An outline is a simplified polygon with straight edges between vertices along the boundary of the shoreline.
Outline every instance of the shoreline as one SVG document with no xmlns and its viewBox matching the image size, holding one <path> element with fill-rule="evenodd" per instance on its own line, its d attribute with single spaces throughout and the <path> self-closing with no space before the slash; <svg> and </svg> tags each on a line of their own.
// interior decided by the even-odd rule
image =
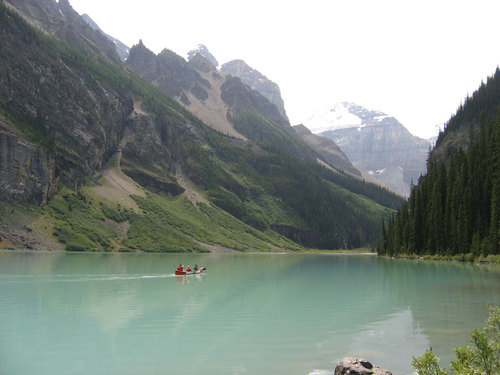
<svg viewBox="0 0 500 375">
<path fill-rule="evenodd" d="M 468 254 L 463 254 L 459 256 L 428 255 L 422 255 L 422 256 L 407 254 L 402 254 L 401 256 L 377 255 L 383 258 L 394 259 L 408 260 L 425 261 L 439 261 L 446 262 L 465 263 L 481 265 L 486 264 L 500 264 L 500 255 L 490 255 L 485 258 L 483 256 L 475 257 L 470 253 Z"/>
<path fill-rule="evenodd" d="M 161 254 L 170 255 L 198 255 L 221 254 L 261 255 L 363 255 L 378 256 L 377 252 L 371 252 L 364 249 L 360 250 L 356 249 L 352 250 L 325 250 L 317 249 L 293 251 L 294 250 L 284 251 L 243 251 L 233 250 L 201 252 L 164 252 L 130 251 L 70 251 L 58 249 L 16 249 L 0 248 L 0 253 L 57 253 L 80 254 L 153 254 L 157 255 Z"/>
</svg>

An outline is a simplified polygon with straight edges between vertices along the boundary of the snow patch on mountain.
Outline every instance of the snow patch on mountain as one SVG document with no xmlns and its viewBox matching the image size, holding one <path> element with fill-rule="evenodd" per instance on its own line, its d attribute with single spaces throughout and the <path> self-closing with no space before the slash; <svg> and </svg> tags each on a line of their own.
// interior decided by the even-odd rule
<svg viewBox="0 0 500 375">
<path fill-rule="evenodd" d="M 354 128 L 360 129 L 367 126 L 378 124 L 393 118 L 382 112 L 378 111 L 369 110 L 354 103 L 348 102 L 341 102 L 330 108 L 317 111 L 310 117 L 304 121 L 304 125 L 316 134 L 331 130 Z"/>
</svg>

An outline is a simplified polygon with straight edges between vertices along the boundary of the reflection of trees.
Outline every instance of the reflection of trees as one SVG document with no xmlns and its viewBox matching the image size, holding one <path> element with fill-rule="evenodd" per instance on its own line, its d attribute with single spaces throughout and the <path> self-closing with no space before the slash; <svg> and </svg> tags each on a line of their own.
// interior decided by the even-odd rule
<svg viewBox="0 0 500 375">
<path fill-rule="evenodd" d="M 498 304 L 500 300 L 500 267 L 493 265 L 478 266 L 471 264 L 448 262 L 403 260 L 378 259 L 378 265 L 384 273 L 383 287 L 394 299 L 400 306 L 407 306 L 412 312 L 416 322 L 428 337 L 431 345 L 436 353 L 443 359 L 443 363 L 453 359 L 453 348 L 467 343 L 469 339 L 469 331 L 482 325 L 488 314 L 487 303 Z M 418 355 L 423 353 L 414 353 Z"/>
</svg>

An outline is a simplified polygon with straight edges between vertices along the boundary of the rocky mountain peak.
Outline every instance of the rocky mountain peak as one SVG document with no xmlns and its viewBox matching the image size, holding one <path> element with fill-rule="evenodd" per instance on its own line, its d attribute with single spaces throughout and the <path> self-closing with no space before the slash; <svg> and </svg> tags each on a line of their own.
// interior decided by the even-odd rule
<svg viewBox="0 0 500 375">
<path fill-rule="evenodd" d="M 58 6 L 60 10 L 64 12 L 62 13 L 67 13 L 64 11 L 72 11 L 74 12 L 73 8 L 71 6 L 69 1 L 67 0 L 59 0 L 58 2 Z"/>
<path fill-rule="evenodd" d="M 213 63 L 206 59 L 203 55 L 197 54 L 190 58 L 188 63 L 197 70 L 205 73 L 216 72 L 216 68 L 213 64 Z"/>
<path fill-rule="evenodd" d="M 136 68 L 137 72 L 140 73 L 151 71 L 154 67 L 154 62 L 156 55 L 144 45 L 143 41 L 139 40 L 138 44 L 133 46 L 130 50 L 129 55 L 127 62 L 128 65 L 133 64 Z"/>
<path fill-rule="evenodd" d="M 288 120 L 284 106 L 284 102 L 281 96 L 281 93 L 278 85 L 259 72 L 248 65 L 245 61 L 239 59 L 237 60 L 233 60 L 222 65 L 221 71 L 227 74 L 237 77 L 245 84 L 249 86 L 254 90 L 258 92 L 278 108 L 280 114 L 284 119 Z"/>
<path fill-rule="evenodd" d="M 206 46 L 202 44 L 198 44 L 196 48 L 193 49 L 188 52 L 188 59 L 189 61 L 195 57 L 197 55 L 199 55 L 206 59 L 209 62 L 216 68 L 220 65 L 219 64 L 215 57 L 211 54 Z"/>
</svg>

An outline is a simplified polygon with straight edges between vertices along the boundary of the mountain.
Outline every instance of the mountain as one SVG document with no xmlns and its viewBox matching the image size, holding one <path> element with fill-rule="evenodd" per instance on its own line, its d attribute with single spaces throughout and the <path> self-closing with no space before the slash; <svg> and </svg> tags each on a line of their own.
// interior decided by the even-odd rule
<svg viewBox="0 0 500 375">
<path fill-rule="evenodd" d="M 347 157 L 337 145 L 331 140 L 327 138 L 313 134 L 310 130 L 303 125 L 296 125 L 294 128 L 297 134 L 308 144 L 312 147 L 318 150 L 325 159 L 329 166 L 335 167 L 356 176 L 361 177 L 361 172 L 355 168 Z"/>
<path fill-rule="evenodd" d="M 278 108 L 280 115 L 284 118 L 288 120 L 284 106 L 284 102 L 281 96 L 281 93 L 278 85 L 270 80 L 260 72 L 251 67 L 242 60 L 233 60 L 222 65 L 221 71 L 227 74 L 237 77 L 245 84 L 249 86 L 254 90 L 258 92 L 265 97 Z"/>
<path fill-rule="evenodd" d="M 378 179 L 395 191 L 404 196 L 409 196 L 411 184 L 416 182 L 420 176 L 426 169 L 426 160 L 430 145 L 427 141 L 412 135 L 397 119 L 379 111 L 369 110 L 353 103 L 342 102 L 325 111 L 318 111 L 304 123 L 313 133 L 317 133 L 334 141 L 348 157 L 356 168 L 362 169 Z"/>
<path fill-rule="evenodd" d="M 116 52 L 117 52 L 122 62 L 125 62 L 129 55 L 130 48 L 123 43 L 117 39 L 103 32 L 97 24 L 93 21 L 89 15 L 83 13 L 82 18 L 93 30 L 98 31 L 103 35 L 107 37 L 111 42 L 113 42 L 116 48 Z"/>
<path fill-rule="evenodd" d="M 464 102 L 460 106 L 455 115 L 451 117 L 445 127 L 444 132 L 440 132 L 435 147 L 432 152 L 433 156 L 440 160 L 449 162 L 450 156 L 454 151 L 467 147 L 474 136 L 480 129 L 480 119 L 482 115 L 486 119 L 495 117 L 500 109 L 498 97 L 500 96 L 500 73 L 498 67 L 492 77 L 489 77 L 486 83 L 482 82 L 479 88 L 474 92 L 472 96 L 467 96 Z"/>
<path fill-rule="evenodd" d="M 277 145 L 296 156 L 311 161 L 316 161 L 317 153 L 303 142 L 295 133 L 287 118 L 282 116 L 277 107 L 257 91 L 246 85 L 238 78 L 216 70 L 214 65 L 199 54 L 194 55 L 188 62 L 172 51 L 165 49 L 157 55 L 151 51 L 140 41 L 138 45 L 133 46 L 126 64 L 128 68 L 174 98 L 182 105 L 201 119 L 208 125 L 224 134 L 244 140 L 249 140 Z"/>
<path fill-rule="evenodd" d="M 434 256 L 462 260 L 484 259 L 499 262 L 500 252 L 500 71 L 497 67 L 495 74 L 461 105 L 458 111 L 448 122 L 429 158 L 427 172 L 412 190 L 409 199 L 383 229 L 383 238 L 378 248 L 380 254 L 396 255 L 413 254 L 420 256 Z"/>
<path fill-rule="evenodd" d="M 119 59 L 112 43 L 98 31 L 92 29 L 62 1 L 17 2 L 22 12 L 0 3 L 0 240 L 0 247 L 59 248 L 76 251 L 206 251 L 225 249 L 256 251 L 276 249 L 329 248 L 352 248 L 372 244 L 378 239 L 381 221 L 403 202 L 400 198 L 386 190 L 325 166 L 329 161 L 299 137 L 289 123 L 269 100 L 236 78 L 217 71 L 213 65 L 197 53 L 189 62 L 166 49 L 156 56 L 141 43 L 132 48 L 126 67 Z M 52 20 L 59 24 L 57 38 L 45 28 L 53 26 Z M 223 126 L 219 122 L 220 117 L 227 121 Z M 59 12 L 58 6 L 67 7 Z"/>
<path fill-rule="evenodd" d="M 198 44 L 197 47 L 192 50 L 191 49 L 188 53 L 188 60 L 190 60 L 198 54 L 204 58 L 208 61 L 216 68 L 217 68 L 219 64 L 217 60 L 210 52 L 206 46 L 202 44 Z"/>
<path fill-rule="evenodd" d="M 239 79 L 234 79 L 216 70 L 215 66 L 199 54 L 194 55 L 188 62 L 171 50 L 165 49 L 156 55 L 151 51 L 140 41 L 138 45 L 133 46 L 126 64 L 128 68 L 174 98 L 181 104 L 213 128 L 225 134 L 242 139 L 246 139 L 249 129 L 238 128 L 238 122 L 230 119 L 240 112 L 239 108 L 250 109 L 257 112 L 263 117 L 270 120 L 284 129 L 289 128 L 289 132 L 293 132 L 287 119 L 282 118 L 277 109 L 266 99 L 249 88 L 245 87 Z"/>
<path fill-rule="evenodd" d="M 51 35 L 75 47 L 83 48 L 100 56 L 104 56 L 112 62 L 119 63 L 120 59 L 116 51 L 114 43 L 99 31 L 94 29 L 87 24 L 84 20 L 71 6 L 68 0 L 61 0 L 57 2 L 53 0 L 39 0 L 35 1 L 17 0 L 2 0 L 5 5 L 15 10 L 34 26 L 39 28 Z"/>
</svg>

